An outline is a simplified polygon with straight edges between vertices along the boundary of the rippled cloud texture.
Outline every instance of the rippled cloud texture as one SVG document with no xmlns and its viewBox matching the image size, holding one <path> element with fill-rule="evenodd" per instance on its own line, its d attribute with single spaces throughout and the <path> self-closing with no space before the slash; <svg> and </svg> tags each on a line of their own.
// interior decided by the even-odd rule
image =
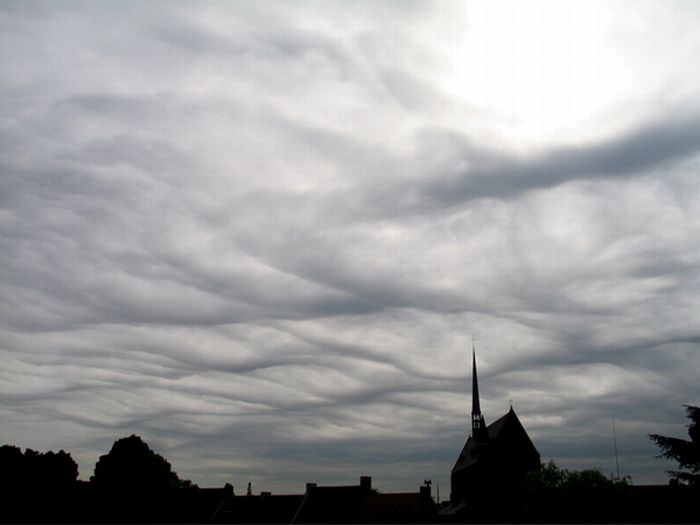
<svg viewBox="0 0 700 525">
<path fill-rule="evenodd" d="M 667 467 L 645 435 L 652 432 L 684 435 L 683 403 L 700 403 L 700 96 L 698 10 L 696 3 L 606 3 L 314 2 L 14 2 L 0 1 L 0 441 L 25 447 L 69 450 L 79 462 L 81 478 L 89 479 L 96 460 L 119 437 L 136 432 L 170 460 L 178 473 L 204 486 L 253 483 L 254 490 L 302 492 L 306 481 L 347 484 L 371 474 L 380 490 L 414 490 L 427 478 L 449 495 L 449 472 L 466 437 L 470 396 L 467 357 L 475 334 L 486 421 L 494 421 L 513 404 L 543 456 L 565 467 L 614 471 L 612 419 L 616 422 L 621 471 L 638 483 L 664 482 Z"/>
</svg>

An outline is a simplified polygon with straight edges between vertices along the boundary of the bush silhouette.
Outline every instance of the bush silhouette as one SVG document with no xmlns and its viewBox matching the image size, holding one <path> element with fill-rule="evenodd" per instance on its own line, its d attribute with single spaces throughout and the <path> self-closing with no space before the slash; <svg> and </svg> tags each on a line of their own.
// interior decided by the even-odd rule
<svg viewBox="0 0 700 525">
<path fill-rule="evenodd" d="M 96 486 L 120 491 L 137 490 L 160 490 L 193 486 L 189 480 L 181 480 L 173 470 L 171 464 L 162 456 L 154 452 L 139 436 L 132 435 L 115 441 L 109 453 L 100 457 L 96 465 L 91 481 Z"/>
</svg>

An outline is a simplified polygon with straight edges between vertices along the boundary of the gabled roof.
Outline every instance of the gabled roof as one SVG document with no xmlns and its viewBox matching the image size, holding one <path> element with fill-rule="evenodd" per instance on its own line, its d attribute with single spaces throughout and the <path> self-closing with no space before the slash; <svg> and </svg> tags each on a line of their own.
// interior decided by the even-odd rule
<svg viewBox="0 0 700 525">
<path fill-rule="evenodd" d="M 536 449 L 523 426 L 512 407 L 509 411 L 503 416 L 488 426 L 489 439 L 497 444 L 502 440 L 517 441 L 520 448 L 527 449 L 531 452 L 537 453 Z"/>
<path fill-rule="evenodd" d="M 502 417 L 487 426 L 488 442 L 477 444 L 471 436 L 467 440 L 452 470 L 454 472 L 467 468 L 475 464 L 479 461 L 479 453 L 480 447 L 486 447 L 492 452 L 502 449 L 516 448 L 525 453 L 540 456 L 533 444 L 512 407 L 509 411 Z"/>
<path fill-rule="evenodd" d="M 507 413 L 492 423 L 487 427 L 490 439 L 497 439 L 503 428 L 506 424 L 508 420 L 512 419 L 511 414 L 519 421 L 512 408 Z"/>
</svg>

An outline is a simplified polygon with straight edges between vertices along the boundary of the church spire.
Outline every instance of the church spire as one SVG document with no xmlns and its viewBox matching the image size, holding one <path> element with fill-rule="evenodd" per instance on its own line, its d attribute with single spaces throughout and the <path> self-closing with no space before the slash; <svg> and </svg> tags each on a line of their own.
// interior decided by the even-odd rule
<svg viewBox="0 0 700 525">
<path fill-rule="evenodd" d="M 484 441 L 485 437 L 487 439 L 484 431 L 485 427 L 485 422 L 480 407 L 477 372 L 474 341 L 473 343 L 472 352 L 472 412 L 471 414 L 472 436 L 475 441 Z"/>
<path fill-rule="evenodd" d="M 476 415 L 481 415 L 478 385 L 477 371 L 475 353 L 475 349 L 473 345 L 472 360 L 472 418 Z"/>
</svg>

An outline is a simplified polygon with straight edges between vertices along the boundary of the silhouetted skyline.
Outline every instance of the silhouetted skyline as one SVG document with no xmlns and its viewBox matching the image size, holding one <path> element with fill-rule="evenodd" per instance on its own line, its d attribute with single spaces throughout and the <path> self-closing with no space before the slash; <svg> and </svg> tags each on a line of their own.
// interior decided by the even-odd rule
<svg viewBox="0 0 700 525">
<path fill-rule="evenodd" d="M 483 412 L 492 422 L 512 405 L 543 458 L 566 468 L 616 472 L 612 419 L 615 423 L 620 474 L 638 483 L 665 483 L 673 462 L 662 460 L 647 434 L 683 435 L 683 404 L 698 405 L 700 298 L 700 72 L 697 3 L 581 2 L 227 2 L 223 3 L 0 1 L 0 442 L 43 451 L 65 449 L 78 464 L 82 481 L 117 437 L 136 433 L 168 459 L 178 474 L 203 486 L 263 487 L 275 493 L 299 491 L 307 480 L 334 486 L 370 473 L 382 491 L 413 491 L 426 478 L 448 498 L 450 469 L 470 427 L 470 348 L 476 336 Z"/>
<path fill-rule="evenodd" d="M 266 490 L 255 494 L 249 481 L 245 495 L 236 492 L 233 485 L 202 488 L 178 476 L 167 459 L 150 448 L 140 436 L 132 435 L 116 440 L 108 453 L 99 458 L 89 482 L 77 480 L 77 465 L 66 451 L 42 453 L 9 445 L 0 446 L 0 491 L 5 499 L 0 512 L 0 522 L 43 523 L 203 523 L 495 523 L 580 522 L 601 523 L 684 523 L 697 521 L 698 461 L 697 451 L 700 408 L 686 405 L 689 440 L 657 435 L 648 436 L 663 450 L 663 455 L 676 460 L 682 471 L 674 471 L 668 485 L 632 486 L 627 478 L 608 478 L 595 468 L 578 471 L 563 470 L 551 461 L 544 465 L 512 407 L 505 416 L 487 426 L 480 411 L 475 360 L 473 356 L 473 401 L 471 434 L 452 471 L 450 499 L 440 503 L 439 491 L 433 498 L 431 480 L 425 480 L 416 492 L 386 493 L 373 488 L 371 476 L 361 476 L 359 485 L 325 486 L 307 481 L 304 493 L 279 495 Z"/>
</svg>

